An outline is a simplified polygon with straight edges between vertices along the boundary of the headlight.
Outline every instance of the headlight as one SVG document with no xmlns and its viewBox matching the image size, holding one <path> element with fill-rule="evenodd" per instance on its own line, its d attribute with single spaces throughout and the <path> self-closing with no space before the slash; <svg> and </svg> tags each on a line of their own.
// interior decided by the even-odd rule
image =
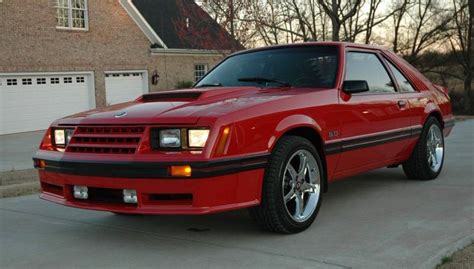
<svg viewBox="0 0 474 269">
<path fill-rule="evenodd" d="M 68 144 L 71 139 L 74 132 L 74 129 L 69 128 L 67 129 L 54 129 L 54 131 L 53 140 L 55 145 L 60 147 L 64 147 Z"/>
<path fill-rule="evenodd" d="M 165 129 L 159 131 L 159 139 L 160 147 L 163 148 L 180 148 L 181 146 L 181 130 L 179 129 Z"/>
<path fill-rule="evenodd" d="M 188 132 L 188 144 L 190 148 L 203 148 L 208 138 L 209 134 L 210 131 L 206 129 L 189 129 Z"/>
</svg>

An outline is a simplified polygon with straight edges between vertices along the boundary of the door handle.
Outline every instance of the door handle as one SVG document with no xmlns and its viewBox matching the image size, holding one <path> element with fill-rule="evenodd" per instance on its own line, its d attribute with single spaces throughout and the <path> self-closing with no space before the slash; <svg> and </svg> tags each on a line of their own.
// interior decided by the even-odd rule
<svg viewBox="0 0 474 269">
<path fill-rule="evenodd" d="M 401 108 L 405 108 L 407 104 L 408 103 L 404 100 L 399 100 L 397 103 L 400 109 Z"/>
</svg>

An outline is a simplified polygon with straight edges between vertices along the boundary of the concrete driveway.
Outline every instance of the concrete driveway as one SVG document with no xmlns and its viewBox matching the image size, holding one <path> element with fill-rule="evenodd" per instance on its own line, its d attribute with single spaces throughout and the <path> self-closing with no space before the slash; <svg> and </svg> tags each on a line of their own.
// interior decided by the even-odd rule
<svg viewBox="0 0 474 269">
<path fill-rule="evenodd" d="M 6 135 L 0 135 L 0 172 L 10 171 L 15 170 L 32 169 L 33 167 L 32 157 L 34 153 L 38 148 L 45 131 L 39 131 L 22 133 Z"/>
<path fill-rule="evenodd" d="M 474 181 L 473 177 L 474 121 L 458 122 L 452 135 L 447 140 L 446 162 L 443 173 L 436 181 L 422 182 L 406 180 L 401 169 L 382 169 L 332 184 L 324 198 L 323 206 L 314 224 L 307 231 L 294 235 L 278 235 L 260 231 L 247 215 L 245 210 L 206 216 L 118 216 L 104 212 L 95 212 L 69 208 L 39 200 L 36 195 L 0 200 L 0 268 L 139 268 L 143 267 L 164 268 L 432 268 L 443 256 L 474 239 Z"/>
</svg>

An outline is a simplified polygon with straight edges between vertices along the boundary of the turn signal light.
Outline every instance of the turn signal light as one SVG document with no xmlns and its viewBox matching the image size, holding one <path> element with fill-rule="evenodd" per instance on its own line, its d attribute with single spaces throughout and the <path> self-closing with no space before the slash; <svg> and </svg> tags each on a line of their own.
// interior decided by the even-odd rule
<svg viewBox="0 0 474 269">
<path fill-rule="evenodd" d="M 220 136 L 216 151 L 216 154 L 219 155 L 223 155 L 225 151 L 226 147 L 230 132 L 230 127 L 226 127 L 222 129 L 221 136 Z"/>
<path fill-rule="evenodd" d="M 37 168 L 42 169 L 44 169 L 46 166 L 46 164 L 44 160 L 38 160 L 36 164 L 37 166 Z"/>
<path fill-rule="evenodd" d="M 190 166 L 171 166 L 171 175 L 175 177 L 190 177 L 192 172 L 192 170 Z"/>
</svg>

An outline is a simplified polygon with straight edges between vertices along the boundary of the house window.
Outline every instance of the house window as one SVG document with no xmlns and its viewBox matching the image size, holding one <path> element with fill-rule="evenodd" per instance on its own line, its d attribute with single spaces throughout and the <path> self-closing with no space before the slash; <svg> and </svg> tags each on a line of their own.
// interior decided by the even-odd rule
<svg viewBox="0 0 474 269">
<path fill-rule="evenodd" d="M 65 77 L 64 79 L 64 83 L 72 83 L 72 77 Z"/>
<path fill-rule="evenodd" d="M 46 84 L 46 78 L 37 78 L 37 83 L 38 85 L 45 84 Z"/>
<path fill-rule="evenodd" d="M 194 67 L 194 77 L 195 81 L 197 81 L 201 79 L 206 73 L 208 68 L 207 64 L 196 64 Z"/>
<path fill-rule="evenodd" d="M 7 86 L 13 86 L 17 85 L 17 79 L 7 79 Z"/>
<path fill-rule="evenodd" d="M 56 0 L 57 6 L 56 5 L 57 12 L 57 28 L 78 29 L 88 29 L 87 0 Z"/>
<path fill-rule="evenodd" d="M 85 80 L 84 77 L 76 77 L 76 82 L 79 83 L 84 83 Z"/>
<path fill-rule="evenodd" d="M 32 85 L 32 79 L 30 78 L 26 78 L 22 79 L 22 85 Z"/>
<path fill-rule="evenodd" d="M 60 83 L 59 78 L 51 78 L 50 81 L 51 84 L 59 84 Z"/>
</svg>

